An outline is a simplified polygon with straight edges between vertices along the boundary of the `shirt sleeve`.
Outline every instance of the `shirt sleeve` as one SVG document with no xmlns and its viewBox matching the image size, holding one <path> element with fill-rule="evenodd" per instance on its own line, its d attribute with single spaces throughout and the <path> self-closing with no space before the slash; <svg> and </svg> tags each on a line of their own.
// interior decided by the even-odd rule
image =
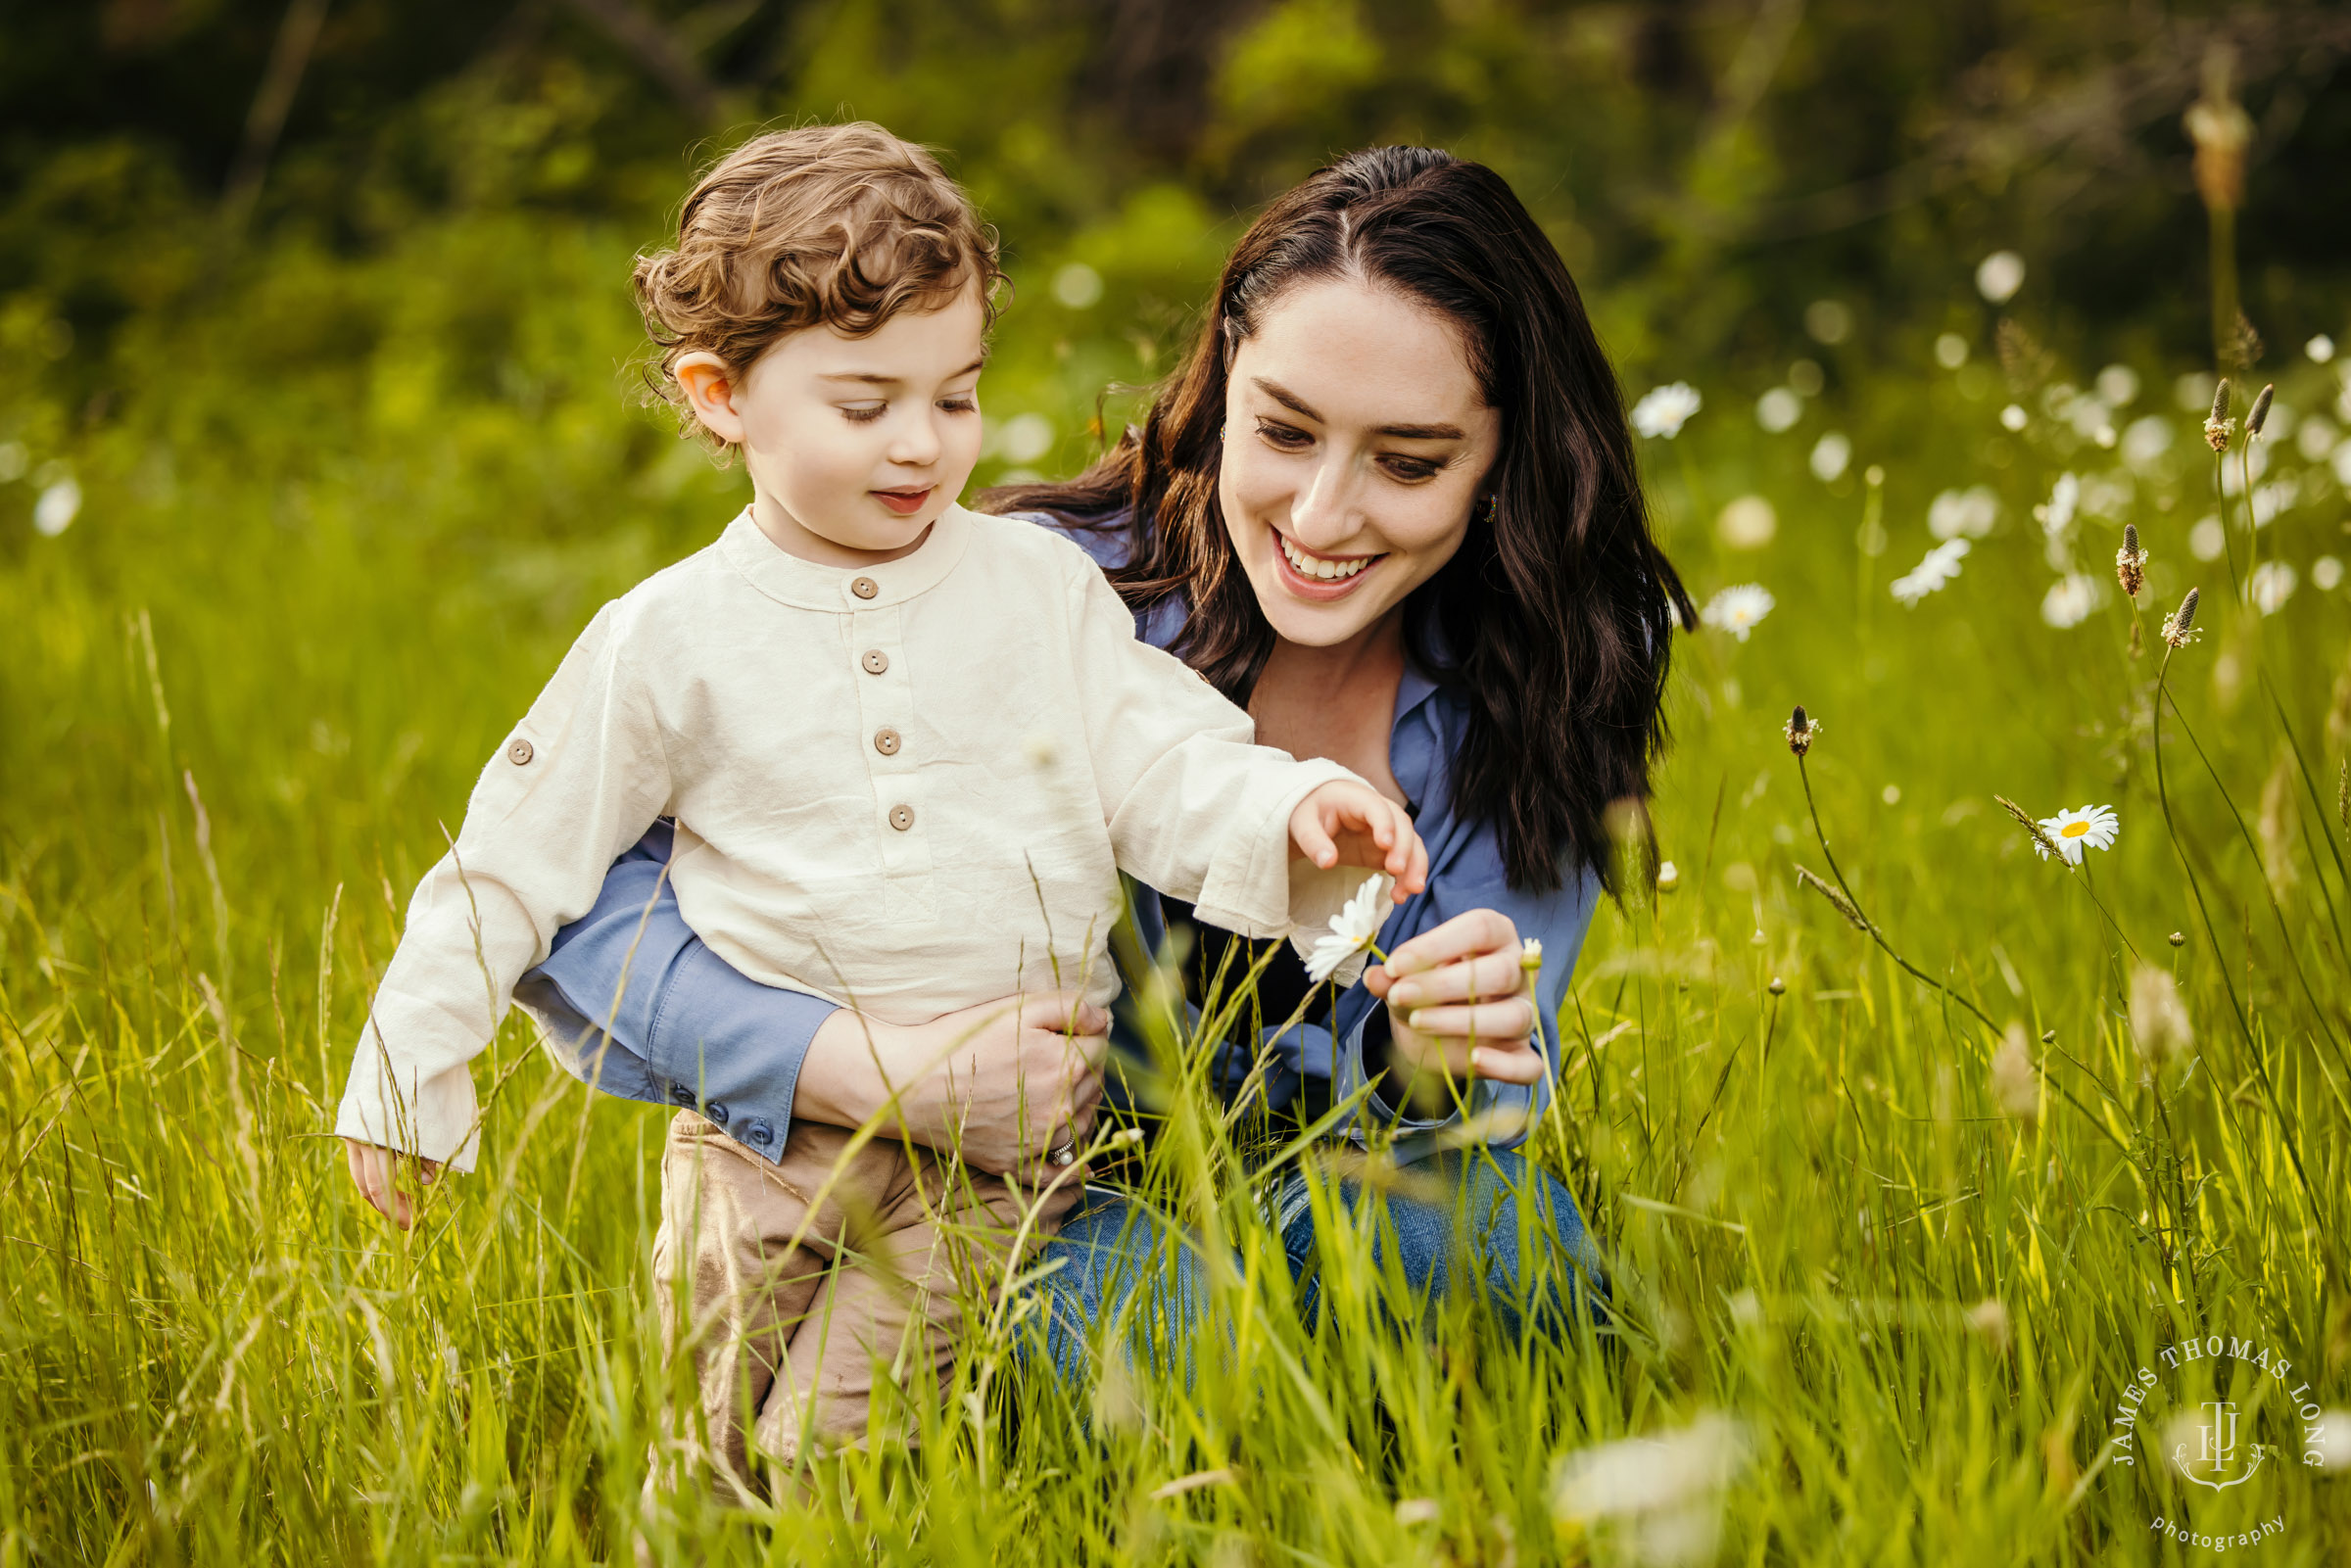
<svg viewBox="0 0 2351 1568">
<path fill-rule="evenodd" d="M 1330 920 L 1366 874 L 1341 866 L 1326 872 L 1290 857 L 1288 816 L 1314 787 L 1355 775 L 1327 759 L 1301 761 L 1255 743 L 1253 721 L 1179 659 L 1137 639 L 1132 615 L 1098 570 L 1086 564 L 1072 585 L 1083 724 L 1118 867 L 1157 890 L 1192 903 L 1199 918 L 1250 937 L 1281 936 Z"/>
<path fill-rule="evenodd" d="M 384 975 L 358 1046 L 335 1130 L 344 1136 L 470 1169 L 477 1151 L 476 1101 L 468 1064 L 491 1040 L 522 974 L 548 955 L 555 930 L 593 906 L 612 860 L 665 810 L 672 790 L 666 753 L 649 693 L 620 652 L 615 607 L 608 604 L 583 634 L 520 725 L 503 740 L 476 783 L 456 844 L 424 877 L 411 901 L 402 939 Z"/>
<path fill-rule="evenodd" d="M 753 981 L 710 952 L 684 921 L 667 875 L 672 830 L 657 824 L 610 869 L 593 909 L 556 934 L 550 957 L 523 978 L 514 995 L 537 1016 L 559 1062 L 584 1082 L 619 1097 L 696 1108 L 755 1154 L 779 1161 L 787 1144 L 797 1078 L 815 1033 L 838 1008 L 825 999 Z"/>
</svg>

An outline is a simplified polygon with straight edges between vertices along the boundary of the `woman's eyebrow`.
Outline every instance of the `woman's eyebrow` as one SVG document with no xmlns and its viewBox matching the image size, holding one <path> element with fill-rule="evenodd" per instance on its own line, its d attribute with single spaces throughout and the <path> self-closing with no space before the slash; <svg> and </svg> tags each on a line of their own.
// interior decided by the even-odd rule
<svg viewBox="0 0 2351 1568">
<path fill-rule="evenodd" d="M 1464 440 L 1466 432 L 1449 422 L 1428 424 L 1390 424 L 1377 427 L 1374 433 L 1392 438 L 1411 440 Z M 1320 423 L 1325 422 L 1319 413 L 1288 390 L 1263 377 L 1252 377 L 1251 382 L 1258 390 L 1304 417 Z"/>
<path fill-rule="evenodd" d="M 1259 390 L 1303 417 L 1322 423 L 1320 415 L 1301 399 L 1272 381 L 1263 377 L 1252 377 L 1250 382 Z"/>
</svg>

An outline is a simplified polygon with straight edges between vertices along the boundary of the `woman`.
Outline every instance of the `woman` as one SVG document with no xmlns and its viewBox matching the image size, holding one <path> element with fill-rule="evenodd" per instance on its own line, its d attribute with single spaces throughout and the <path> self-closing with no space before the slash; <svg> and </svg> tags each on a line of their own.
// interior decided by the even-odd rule
<svg viewBox="0 0 2351 1568">
<path fill-rule="evenodd" d="M 1386 1195 L 1398 1263 L 1420 1290 L 1452 1290 L 1448 1264 L 1467 1252 L 1506 1317 L 1522 1307 L 1516 1237 L 1542 1234 L 1578 1267 L 1596 1262 L 1570 1195 L 1514 1151 L 1549 1099 L 1558 1057 L 1555 1018 L 1599 894 L 1613 887 L 1610 803 L 1646 799 L 1674 619 L 1692 619 L 1676 575 L 1650 539 L 1619 390 L 1558 254 L 1499 175 L 1435 150 L 1380 147 L 1322 169 L 1265 211 L 1229 257 L 1200 340 L 1137 431 L 1080 478 L 988 497 L 994 510 L 1032 512 L 1087 547 L 1137 614 L 1138 630 L 1249 709 L 1263 744 L 1338 761 L 1411 808 L 1432 858 L 1427 889 L 1391 914 L 1380 937 L 1389 958 L 1275 1041 L 1234 1041 L 1217 1082 L 1236 1092 L 1262 1043 L 1271 1043 L 1270 1105 L 1356 1106 L 1338 1129 L 1360 1140 L 1375 1120 L 1395 1129 L 1397 1155 L 1444 1181 L 1454 1201 Z M 793 1117 L 855 1127 L 890 1103 L 918 1140 L 955 1146 L 977 1167 L 1042 1175 L 1091 1125 L 1109 1019 L 1065 997 L 1032 997 L 905 1029 L 742 978 L 692 936 L 662 887 L 660 832 L 616 866 L 598 909 L 559 935 L 551 960 L 517 995 L 568 1026 L 607 1090 L 699 1108 L 755 1150 L 779 1147 Z M 1088 1324 L 1123 1298 L 1155 1228 L 1117 1194 L 1098 1190 L 1051 1245 L 1065 1264 L 1048 1277 L 1058 1325 Z M 1295 1177 L 1278 1196 L 1276 1221 L 1311 1302 L 1316 1216 Z M 1282 952 L 1266 971 L 1264 1016 L 1313 1002 L 1296 956 Z M 1441 1132 L 1462 1114 L 1490 1140 L 1471 1160 Z M 1530 998 L 1519 958 L 1523 938 L 1540 940 L 1546 962 Z M 1189 913 L 1143 899 L 1145 939 Z M 1055 1359 L 1076 1365 L 1079 1336 L 1062 1333 Z M 1194 938 L 1213 960 L 1225 938 L 1203 928 Z"/>
</svg>

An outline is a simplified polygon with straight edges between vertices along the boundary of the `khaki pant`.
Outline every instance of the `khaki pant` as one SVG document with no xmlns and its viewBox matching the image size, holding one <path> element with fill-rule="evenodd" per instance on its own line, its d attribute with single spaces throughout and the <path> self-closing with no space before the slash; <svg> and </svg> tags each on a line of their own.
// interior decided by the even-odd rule
<svg viewBox="0 0 2351 1568">
<path fill-rule="evenodd" d="M 679 1455 L 742 1501 L 761 1497 L 754 1459 L 792 1463 L 799 1455 L 865 1441 L 876 1388 L 892 1382 L 914 1400 L 931 1398 L 949 1373 L 965 1323 L 995 1302 L 1018 1230 L 1034 1204 L 1028 1248 L 1051 1236 L 1081 1191 L 1074 1179 L 1044 1198 L 923 1149 L 878 1136 L 851 1154 L 852 1132 L 813 1123 L 794 1122 L 780 1164 L 755 1156 L 694 1111 L 674 1118 L 663 1156 L 663 1212 L 652 1260 L 666 1347 L 691 1358 L 698 1390 L 699 1425 L 680 1411 L 670 1425 Z"/>
</svg>

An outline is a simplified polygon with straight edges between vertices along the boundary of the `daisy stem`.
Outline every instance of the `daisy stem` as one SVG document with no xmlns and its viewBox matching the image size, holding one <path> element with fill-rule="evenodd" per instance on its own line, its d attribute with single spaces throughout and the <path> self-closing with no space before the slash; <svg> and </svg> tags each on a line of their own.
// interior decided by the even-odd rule
<svg viewBox="0 0 2351 1568">
<path fill-rule="evenodd" d="M 1888 942 L 1876 923 L 1868 920 L 1864 912 L 1867 933 L 1895 964 L 1918 979 L 1943 992 L 1977 1018 L 1997 1037 L 2000 1027 L 1975 1003 L 1912 964 Z M 1821 825 L 1804 759 L 1799 753 L 1797 760 L 1816 839 L 1837 882 L 1856 911 L 1862 907 L 1835 859 Z"/>
<path fill-rule="evenodd" d="M 2143 962 L 2143 958 L 2094 890 L 2086 858 L 2083 865 L 2068 868 L 2079 872 L 2081 880 L 2086 892 L 2115 934 L 2131 952 L 2133 958 Z"/>
</svg>

